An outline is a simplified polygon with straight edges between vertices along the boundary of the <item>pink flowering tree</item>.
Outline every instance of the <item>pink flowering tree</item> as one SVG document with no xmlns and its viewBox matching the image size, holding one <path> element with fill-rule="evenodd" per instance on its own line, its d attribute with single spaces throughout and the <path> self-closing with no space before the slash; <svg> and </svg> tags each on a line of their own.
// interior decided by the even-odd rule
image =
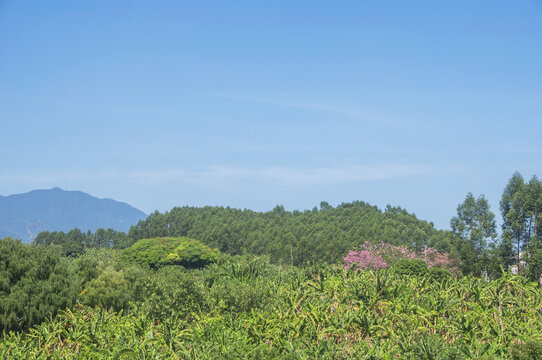
<svg viewBox="0 0 542 360">
<path fill-rule="evenodd" d="M 418 253 L 404 246 L 399 246 L 381 242 L 376 244 L 366 242 L 356 249 L 349 251 L 347 255 L 343 258 L 343 269 L 356 269 L 360 270 L 371 269 L 380 269 L 394 265 L 397 261 L 405 259 L 420 259 L 426 262 L 429 267 L 441 267 L 456 273 L 457 269 L 453 263 L 453 259 L 450 258 L 448 253 L 441 253 L 436 249 L 429 247 L 420 253 Z"/>
<path fill-rule="evenodd" d="M 419 254 L 419 258 L 425 261 L 429 268 L 434 267 L 438 267 L 447 269 L 452 272 L 457 272 L 458 270 L 454 263 L 453 259 L 449 255 L 448 253 L 441 253 L 434 248 L 428 247 L 423 251 Z"/>
<path fill-rule="evenodd" d="M 349 269 L 351 268 L 360 270 L 371 269 L 377 269 L 386 268 L 388 265 L 384 259 L 379 255 L 371 252 L 367 250 L 362 250 L 356 251 L 352 250 L 342 259 L 344 260 L 343 267 L 345 269 Z"/>
</svg>

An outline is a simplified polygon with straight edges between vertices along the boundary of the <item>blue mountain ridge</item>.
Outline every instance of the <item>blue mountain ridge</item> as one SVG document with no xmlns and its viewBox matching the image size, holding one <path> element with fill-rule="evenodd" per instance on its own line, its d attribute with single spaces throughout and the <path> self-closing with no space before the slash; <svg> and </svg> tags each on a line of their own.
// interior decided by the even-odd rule
<svg viewBox="0 0 542 360">
<path fill-rule="evenodd" d="M 57 187 L 47 190 L 35 190 L 25 193 L 6 196 L 0 196 L 0 238 L 10 236 L 20 239 L 25 242 L 29 242 L 31 238 L 28 229 L 35 236 L 40 231 L 68 231 L 74 228 L 78 228 L 83 231 L 89 230 L 94 231 L 99 228 L 112 228 L 118 231 L 128 231 L 130 226 L 147 217 L 146 214 L 128 204 L 110 199 L 100 199 L 80 191 L 66 191 Z"/>
</svg>

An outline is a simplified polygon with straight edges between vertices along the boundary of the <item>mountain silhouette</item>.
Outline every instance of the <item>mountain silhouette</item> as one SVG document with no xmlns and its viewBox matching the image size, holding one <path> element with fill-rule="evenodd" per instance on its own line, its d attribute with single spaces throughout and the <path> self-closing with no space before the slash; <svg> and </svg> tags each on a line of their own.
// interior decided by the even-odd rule
<svg viewBox="0 0 542 360">
<path fill-rule="evenodd" d="M 11 236 L 27 242 L 40 231 L 68 231 L 74 228 L 78 228 L 83 231 L 89 230 L 94 231 L 98 228 L 110 228 L 120 231 L 128 231 L 130 227 L 139 221 L 146 218 L 146 214 L 128 204 L 109 199 L 100 199 L 80 191 L 66 191 L 56 187 L 49 190 L 36 190 L 25 193 L 6 196 L 0 196 L 0 238 Z"/>
</svg>

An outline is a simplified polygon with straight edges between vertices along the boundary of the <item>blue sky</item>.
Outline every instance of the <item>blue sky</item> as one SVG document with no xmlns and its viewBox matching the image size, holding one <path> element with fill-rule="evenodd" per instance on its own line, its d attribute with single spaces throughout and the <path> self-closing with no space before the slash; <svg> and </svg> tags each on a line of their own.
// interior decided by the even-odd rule
<svg viewBox="0 0 542 360">
<path fill-rule="evenodd" d="M 487 196 L 495 213 L 504 186 L 514 172 L 542 177 L 542 1 L 340 1 L 170 1 L 23 1 L 0 0 L 0 195 L 58 186 L 127 202 L 148 213 L 156 209 L 163 211 L 182 205 L 220 205 L 264 211 L 282 203 L 286 209 L 310 209 L 325 200 L 333 205 L 360 199 L 382 207 L 388 204 L 401 206 L 444 229 L 468 191 Z"/>
</svg>

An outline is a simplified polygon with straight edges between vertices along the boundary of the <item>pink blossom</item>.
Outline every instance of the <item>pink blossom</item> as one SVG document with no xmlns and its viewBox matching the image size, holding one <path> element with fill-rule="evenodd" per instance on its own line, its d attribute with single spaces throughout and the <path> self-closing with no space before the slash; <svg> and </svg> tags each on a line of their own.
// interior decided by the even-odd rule
<svg viewBox="0 0 542 360">
<path fill-rule="evenodd" d="M 423 260 L 428 264 L 428 267 L 439 267 L 447 269 L 453 272 L 457 272 L 457 268 L 454 265 L 453 259 L 449 255 L 448 253 L 442 253 L 438 252 L 435 248 L 429 247 L 422 251 L 419 257 Z"/>
<path fill-rule="evenodd" d="M 353 268 L 361 270 L 370 269 L 378 269 L 385 268 L 392 265 L 396 262 L 403 259 L 420 259 L 426 262 L 429 267 L 440 267 L 445 268 L 453 272 L 458 271 L 448 253 L 441 253 L 434 248 L 430 247 L 418 254 L 414 251 L 404 246 L 399 246 L 381 242 L 376 244 L 365 242 L 356 249 L 349 251 L 347 255 L 343 258 L 343 268 L 348 269 Z"/>
<path fill-rule="evenodd" d="M 358 251 L 351 251 L 343 258 L 344 262 L 343 267 L 345 269 L 355 268 L 356 267 L 360 270 L 364 270 L 368 268 L 377 269 L 386 268 L 388 265 L 380 255 L 374 254 L 369 251 L 365 250 Z"/>
</svg>

